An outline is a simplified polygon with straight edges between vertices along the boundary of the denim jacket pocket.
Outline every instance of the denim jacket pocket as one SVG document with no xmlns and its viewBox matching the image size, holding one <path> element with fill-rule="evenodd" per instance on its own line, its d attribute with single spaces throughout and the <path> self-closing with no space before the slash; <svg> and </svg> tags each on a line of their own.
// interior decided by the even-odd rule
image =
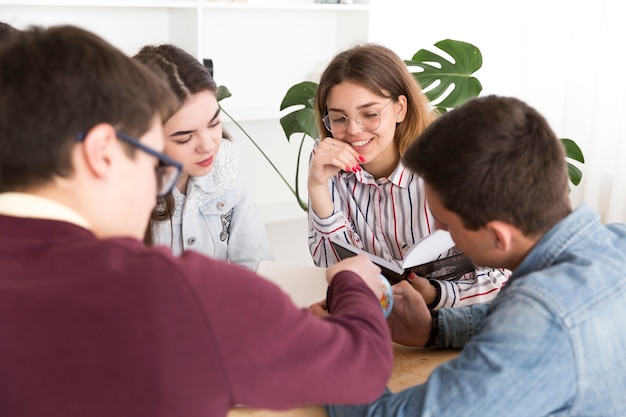
<svg viewBox="0 0 626 417">
<path fill-rule="evenodd" d="M 227 243 L 230 232 L 230 228 L 233 212 L 236 200 L 231 192 L 226 194 L 217 199 L 209 201 L 205 204 L 199 207 L 201 214 L 208 219 L 206 219 L 209 224 L 219 227 L 219 240 Z"/>
</svg>

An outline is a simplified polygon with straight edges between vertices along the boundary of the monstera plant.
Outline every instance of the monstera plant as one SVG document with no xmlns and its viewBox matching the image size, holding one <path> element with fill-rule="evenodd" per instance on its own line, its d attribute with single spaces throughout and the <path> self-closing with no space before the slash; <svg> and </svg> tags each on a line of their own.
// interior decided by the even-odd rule
<svg viewBox="0 0 626 417">
<path fill-rule="evenodd" d="M 417 51 L 410 60 L 405 60 L 406 65 L 419 83 L 438 114 L 444 113 L 479 95 L 482 90 L 482 84 L 473 74 L 482 67 L 482 55 L 479 49 L 472 44 L 447 38 L 433 45 L 451 57 L 452 61 L 437 53 L 424 49 Z M 250 136 L 229 114 L 222 110 L 252 142 L 279 175 L 292 192 L 303 210 L 308 210 L 307 204 L 300 196 L 299 188 L 300 164 L 303 146 L 307 139 L 313 140 L 318 137 L 315 120 L 314 101 L 317 84 L 309 81 L 304 81 L 289 88 L 280 105 L 280 110 L 295 109 L 279 119 L 288 142 L 295 134 L 300 141 L 296 164 L 295 187 L 290 184 L 269 158 Z M 569 177 L 572 184 L 579 185 L 583 172 L 569 161 L 584 163 L 584 156 L 577 144 L 571 139 L 563 138 L 562 140 L 566 153 Z M 230 92 L 224 87 L 219 87 L 218 100 L 231 96 Z"/>
</svg>

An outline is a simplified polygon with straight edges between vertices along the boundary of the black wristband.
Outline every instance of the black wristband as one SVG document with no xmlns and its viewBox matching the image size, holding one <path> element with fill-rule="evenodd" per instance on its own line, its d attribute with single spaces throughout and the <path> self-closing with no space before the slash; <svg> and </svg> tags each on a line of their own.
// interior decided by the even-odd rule
<svg viewBox="0 0 626 417">
<path fill-rule="evenodd" d="M 431 328 L 428 342 L 423 347 L 430 347 L 435 346 L 438 340 L 439 332 L 439 322 L 438 318 L 439 310 L 430 310 L 431 318 Z"/>
<path fill-rule="evenodd" d="M 435 289 L 436 294 L 434 300 L 426 306 L 431 310 L 435 308 L 439 303 L 441 299 L 441 287 L 440 283 L 436 280 L 432 279 L 429 279 L 429 282 Z"/>
</svg>

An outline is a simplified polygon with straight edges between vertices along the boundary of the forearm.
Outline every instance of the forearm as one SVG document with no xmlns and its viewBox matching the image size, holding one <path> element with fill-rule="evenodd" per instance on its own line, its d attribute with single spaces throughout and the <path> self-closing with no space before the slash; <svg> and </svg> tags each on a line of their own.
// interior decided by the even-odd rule
<svg viewBox="0 0 626 417">
<path fill-rule="evenodd" d="M 436 309 L 451 307 L 460 307 L 489 302 L 494 298 L 502 287 L 506 284 L 511 273 L 507 270 L 481 267 L 477 267 L 475 271 L 468 278 L 467 274 L 460 279 L 447 281 L 441 280 L 432 283 L 439 286 L 440 295 L 438 300 L 429 307 Z"/>
<path fill-rule="evenodd" d="M 330 243 L 330 239 L 338 239 L 353 244 L 350 238 L 353 234 L 352 229 L 345 219 L 342 212 L 335 212 L 332 216 L 325 218 L 321 218 L 309 210 L 309 227 L 308 242 L 310 251 L 314 264 L 318 266 L 327 267 L 336 263 L 339 261 Z"/>
<path fill-rule="evenodd" d="M 452 308 L 444 308 L 433 312 L 433 322 L 431 334 L 431 338 L 428 343 L 428 346 L 440 348 L 462 348 L 472 336 L 476 334 L 487 312 L 488 308 L 488 304 L 477 304 L 472 306 Z"/>
<path fill-rule="evenodd" d="M 321 218 L 326 218 L 332 215 L 334 211 L 334 205 L 327 184 L 320 185 L 308 185 L 309 205 L 309 210 L 312 210 L 315 214 Z"/>
</svg>

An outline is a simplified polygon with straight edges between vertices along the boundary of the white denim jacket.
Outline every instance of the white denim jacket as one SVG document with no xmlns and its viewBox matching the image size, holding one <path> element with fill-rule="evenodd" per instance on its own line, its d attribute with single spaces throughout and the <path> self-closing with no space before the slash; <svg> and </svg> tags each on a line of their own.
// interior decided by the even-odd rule
<svg viewBox="0 0 626 417">
<path fill-rule="evenodd" d="M 155 244 L 169 246 L 174 254 L 178 255 L 187 250 L 193 250 L 215 258 L 224 260 L 256 270 L 260 260 L 273 260 L 273 255 L 266 234 L 265 228 L 254 201 L 249 194 L 242 174 L 238 150 L 230 140 L 222 139 L 213 169 L 206 176 L 190 178 L 185 196 L 174 188 L 175 211 L 171 221 L 164 221 L 153 225 L 153 237 Z"/>
</svg>

